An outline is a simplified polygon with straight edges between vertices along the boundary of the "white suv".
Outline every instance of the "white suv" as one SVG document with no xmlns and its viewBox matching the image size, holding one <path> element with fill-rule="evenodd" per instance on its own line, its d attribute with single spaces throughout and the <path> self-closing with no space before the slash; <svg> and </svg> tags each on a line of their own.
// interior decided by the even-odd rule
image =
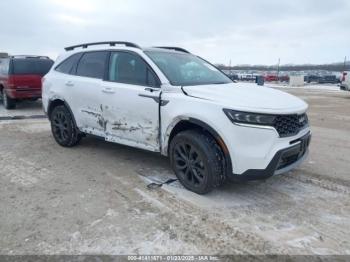
<svg viewBox="0 0 350 262">
<path fill-rule="evenodd" d="M 53 135 L 58 144 L 68 147 L 76 145 L 85 134 L 89 134 L 102 137 L 107 141 L 118 143 L 160 153 L 170 158 L 171 165 L 177 177 L 186 188 L 200 194 L 206 193 L 220 185 L 227 179 L 236 180 L 259 179 L 286 172 L 300 164 L 307 155 L 310 138 L 310 131 L 306 114 L 307 104 L 298 98 L 280 91 L 251 84 L 234 83 L 223 73 L 211 64 L 181 48 L 171 47 L 141 48 L 135 44 L 127 42 L 101 42 L 79 45 L 66 48 L 66 52 L 59 57 L 50 71 L 43 80 L 43 101 L 44 109 L 50 119 Z"/>
</svg>

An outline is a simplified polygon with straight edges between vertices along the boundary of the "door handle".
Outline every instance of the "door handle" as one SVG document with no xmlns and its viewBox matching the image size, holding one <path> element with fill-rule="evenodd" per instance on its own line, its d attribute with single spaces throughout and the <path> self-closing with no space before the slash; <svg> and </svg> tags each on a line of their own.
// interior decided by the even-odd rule
<svg viewBox="0 0 350 262">
<path fill-rule="evenodd" d="M 160 88 L 156 88 L 148 87 L 143 90 L 148 91 L 152 93 L 155 91 L 158 91 L 159 89 Z"/>
<path fill-rule="evenodd" d="M 115 93 L 115 90 L 111 87 L 104 87 L 102 90 L 102 92 L 106 93 L 111 94 Z"/>
<path fill-rule="evenodd" d="M 67 81 L 65 85 L 69 87 L 75 86 L 73 85 L 75 84 L 71 81 L 68 81 L 68 83 Z"/>
</svg>

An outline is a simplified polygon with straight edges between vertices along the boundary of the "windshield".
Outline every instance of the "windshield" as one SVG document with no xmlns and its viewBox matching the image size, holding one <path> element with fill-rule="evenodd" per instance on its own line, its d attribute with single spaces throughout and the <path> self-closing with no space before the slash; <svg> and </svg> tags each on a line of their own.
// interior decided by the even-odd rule
<svg viewBox="0 0 350 262">
<path fill-rule="evenodd" d="M 172 85 L 181 86 L 197 85 L 220 84 L 233 83 L 230 79 L 220 71 L 210 64 L 202 59 L 195 56 L 191 54 L 185 53 L 181 53 L 158 51 L 147 51 L 145 52 L 160 69 L 165 75 L 168 79 Z"/>
<path fill-rule="evenodd" d="M 48 73 L 53 63 L 53 61 L 48 59 L 30 59 L 26 58 L 28 59 L 15 59 L 13 60 L 12 69 L 12 74 L 19 75 L 26 74 L 26 75 L 30 74 L 35 75 L 40 75 L 42 76 Z"/>
</svg>

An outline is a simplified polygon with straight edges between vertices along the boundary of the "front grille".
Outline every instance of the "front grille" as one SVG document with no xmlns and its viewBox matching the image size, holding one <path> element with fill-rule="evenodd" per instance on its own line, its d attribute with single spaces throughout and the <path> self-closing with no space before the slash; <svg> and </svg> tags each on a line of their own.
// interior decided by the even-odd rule
<svg viewBox="0 0 350 262">
<path fill-rule="evenodd" d="M 305 128 L 308 124 L 308 118 L 306 114 L 303 114 L 299 115 L 277 115 L 274 123 L 274 127 L 277 131 L 279 133 L 280 137 L 286 137 L 296 135 L 301 129 Z"/>
</svg>

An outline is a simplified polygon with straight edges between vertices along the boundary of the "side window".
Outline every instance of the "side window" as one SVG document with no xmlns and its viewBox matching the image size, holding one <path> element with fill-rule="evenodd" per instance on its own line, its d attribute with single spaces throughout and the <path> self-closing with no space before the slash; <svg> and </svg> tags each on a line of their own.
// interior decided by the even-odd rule
<svg viewBox="0 0 350 262">
<path fill-rule="evenodd" d="M 67 74 L 72 74 L 72 70 L 76 65 L 82 55 L 83 54 L 79 53 L 71 56 L 58 65 L 55 69 L 56 71 Z"/>
<path fill-rule="evenodd" d="M 148 86 L 155 87 L 157 86 L 157 81 L 153 73 L 150 69 L 147 68 L 147 76 L 146 83 Z"/>
<path fill-rule="evenodd" d="M 137 85 L 148 86 L 156 86 L 157 82 L 156 78 L 153 73 L 148 67 L 146 63 L 137 55 L 125 52 L 112 52 L 110 60 L 109 73 L 109 79 L 107 79 L 111 81 L 124 83 Z"/>
<path fill-rule="evenodd" d="M 100 51 L 98 52 L 89 52 L 84 54 L 80 60 L 78 65 L 77 68 L 76 75 L 94 78 L 103 79 L 104 77 L 106 61 L 108 52 L 104 51 Z"/>
<path fill-rule="evenodd" d="M 5 75 L 7 75 L 9 72 L 9 59 L 1 59 L 0 62 L 0 74 Z"/>
</svg>

